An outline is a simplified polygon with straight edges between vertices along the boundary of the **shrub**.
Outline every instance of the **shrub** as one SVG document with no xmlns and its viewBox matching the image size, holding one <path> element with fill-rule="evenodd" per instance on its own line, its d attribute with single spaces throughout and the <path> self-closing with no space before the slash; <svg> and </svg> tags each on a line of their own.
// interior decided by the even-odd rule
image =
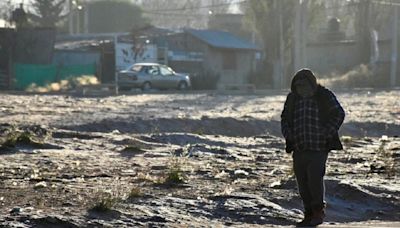
<svg viewBox="0 0 400 228">
<path fill-rule="evenodd" d="M 104 192 L 99 192 L 95 200 L 94 206 L 91 209 L 91 210 L 101 212 L 105 212 L 111 210 L 116 204 L 119 200 L 118 198 L 113 196 L 112 194 Z"/>
<path fill-rule="evenodd" d="M 256 88 L 259 89 L 263 89 L 270 88 L 272 84 L 272 75 L 266 73 L 265 71 L 261 70 L 255 70 L 257 71 L 252 71 L 248 74 L 247 78 L 249 83 L 255 85 Z"/>
<path fill-rule="evenodd" d="M 386 148 L 387 144 L 388 143 L 384 140 L 382 140 L 380 145 L 378 149 L 377 148 L 377 152 L 380 156 L 384 164 L 385 169 L 384 169 L 386 174 L 388 177 L 389 178 L 395 177 L 397 174 L 398 173 L 396 161 L 392 156 L 392 152 Z"/>
<path fill-rule="evenodd" d="M 258 89 L 265 89 L 270 88 L 273 83 L 273 66 L 270 62 L 265 59 L 263 61 L 257 62 L 256 69 L 251 71 L 251 72 L 247 75 L 248 83 L 253 84 Z"/>
<path fill-rule="evenodd" d="M 2 147 L 14 147 L 19 143 L 29 145 L 39 145 L 37 146 L 43 145 L 43 143 L 37 136 L 32 133 L 27 131 L 23 131 L 13 130 L 6 135 L 5 138 L 1 139 L 4 141 L 1 144 Z"/>
<path fill-rule="evenodd" d="M 367 65 L 362 64 L 355 67 L 351 70 L 342 74 L 338 73 L 333 73 L 329 75 L 325 75 L 318 81 L 322 84 L 329 87 L 343 88 L 364 87 L 381 87 L 388 86 L 389 82 L 389 74 L 388 70 L 384 67 L 380 66 L 374 69 Z"/>
<path fill-rule="evenodd" d="M 128 145 L 123 148 L 125 149 L 122 149 L 122 152 L 125 152 L 134 154 L 141 153 L 145 153 L 146 151 L 142 149 L 139 145 Z"/>
<path fill-rule="evenodd" d="M 143 195 L 143 194 L 140 188 L 136 187 L 135 187 L 131 189 L 128 196 L 128 199 L 132 199 L 142 197 Z"/>
<path fill-rule="evenodd" d="M 58 82 L 54 82 L 43 86 L 38 86 L 34 83 L 29 86 L 26 90 L 28 92 L 36 92 L 43 93 L 48 92 L 67 91 L 73 89 L 80 86 L 89 85 L 94 85 L 99 84 L 99 83 L 98 79 L 94 76 L 90 75 L 82 75 L 84 76 L 76 77 L 69 77 L 66 79 L 62 80 Z"/>
<path fill-rule="evenodd" d="M 192 75 L 191 80 L 192 85 L 192 89 L 197 90 L 215 90 L 217 87 L 218 82 L 220 78 L 220 75 L 211 71 L 207 71 L 203 70 L 203 71 L 197 74 Z"/>
<path fill-rule="evenodd" d="M 182 169 L 182 164 L 181 162 L 177 157 L 173 157 L 170 162 L 166 176 L 166 177 L 164 180 L 164 184 L 171 185 L 173 185 L 185 183 L 186 177 Z"/>
</svg>

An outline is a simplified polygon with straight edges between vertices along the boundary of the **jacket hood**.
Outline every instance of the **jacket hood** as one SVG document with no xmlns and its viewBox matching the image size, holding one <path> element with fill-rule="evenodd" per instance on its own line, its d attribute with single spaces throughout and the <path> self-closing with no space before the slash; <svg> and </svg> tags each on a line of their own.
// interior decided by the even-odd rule
<svg viewBox="0 0 400 228">
<path fill-rule="evenodd" d="M 318 86 L 316 77 L 315 76 L 311 70 L 306 68 L 304 68 L 300 70 L 296 72 L 296 73 L 293 77 L 293 78 L 291 82 L 291 91 L 294 93 L 298 94 L 295 87 L 295 83 L 297 80 L 301 80 L 305 79 L 309 82 L 313 89 L 317 89 Z"/>
</svg>

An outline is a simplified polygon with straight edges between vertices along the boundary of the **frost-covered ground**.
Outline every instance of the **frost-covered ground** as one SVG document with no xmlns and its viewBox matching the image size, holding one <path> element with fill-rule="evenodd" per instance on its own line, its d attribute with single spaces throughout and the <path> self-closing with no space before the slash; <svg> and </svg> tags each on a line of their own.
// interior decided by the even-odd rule
<svg viewBox="0 0 400 228">
<path fill-rule="evenodd" d="M 183 94 L 144 94 L 113 96 L 82 97 L 70 95 L 22 95 L 2 94 L 0 98 L 0 132 L 3 145 L 16 132 L 24 132 L 31 140 L 20 139 L 14 146 L 2 147 L 0 157 L 0 226 L 34 227 L 96 227 L 100 226 L 133 227 L 139 226 L 174 227 L 190 226 L 195 227 L 234 226 L 238 227 L 290 225 L 301 218 L 301 205 L 291 167 L 291 157 L 283 151 L 284 145 L 280 133 L 280 116 L 286 92 L 269 92 L 258 95 L 222 95 L 217 93 Z M 339 225 L 367 226 L 371 219 L 376 226 L 398 226 L 400 221 L 400 137 L 400 90 L 378 91 L 359 90 L 336 93 L 347 114 L 341 133 L 345 146 L 345 150 L 330 153 L 326 180 L 328 209 L 326 226 Z M 166 177 L 171 173 L 183 178 L 183 183 L 166 182 Z M 105 211 L 92 209 L 101 202 L 109 202 L 111 206 Z"/>
</svg>

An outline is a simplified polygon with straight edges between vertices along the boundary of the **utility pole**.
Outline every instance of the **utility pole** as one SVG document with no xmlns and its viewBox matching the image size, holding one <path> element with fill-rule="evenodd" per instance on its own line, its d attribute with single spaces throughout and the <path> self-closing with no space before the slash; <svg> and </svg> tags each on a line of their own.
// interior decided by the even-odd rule
<svg viewBox="0 0 400 228">
<path fill-rule="evenodd" d="M 72 0 L 68 0 L 68 11 L 69 9 L 68 16 L 69 32 L 70 35 L 74 34 L 73 33 L 73 7 Z"/>
<path fill-rule="evenodd" d="M 390 80 L 390 84 L 392 87 L 396 86 L 397 68 L 398 53 L 397 55 L 398 47 L 398 6 L 396 5 L 393 6 L 393 12 L 392 31 L 392 45 L 391 43 L 392 48 L 391 63 Z"/>
<path fill-rule="evenodd" d="M 307 8 L 308 0 L 296 0 L 295 3 L 295 17 L 294 26 L 295 24 L 294 33 L 294 65 L 295 71 L 299 70 L 300 68 L 304 68 L 306 65 L 306 51 L 307 31 L 306 33 L 307 27 L 307 17 L 306 19 L 307 12 Z"/>
<path fill-rule="evenodd" d="M 80 34 L 81 33 L 80 28 L 80 20 L 81 12 L 78 8 L 76 11 L 76 34 Z"/>
<path fill-rule="evenodd" d="M 89 32 L 89 7 L 87 3 L 86 3 L 84 7 L 84 33 L 88 34 Z"/>
<path fill-rule="evenodd" d="M 308 16 L 307 18 L 308 12 L 308 0 L 302 0 L 301 3 L 301 33 L 302 31 L 301 38 L 301 54 L 303 55 L 301 55 L 303 67 L 307 67 L 307 48 L 306 50 L 308 35 L 308 31 L 307 33 L 308 27 Z"/>
<path fill-rule="evenodd" d="M 301 33 L 300 29 L 301 25 L 300 20 L 301 16 L 300 11 L 301 11 L 300 7 L 300 3 L 299 0 L 295 0 L 295 8 L 294 27 L 294 51 L 294 70 L 297 71 L 300 67 L 302 65 L 300 62 L 300 39 Z"/>
<path fill-rule="evenodd" d="M 273 2 L 272 9 L 273 9 L 271 21 L 273 34 L 272 37 L 271 41 L 273 45 L 270 50 L 272 63 L 273 65 L 273 72 L 272 76 L 273 80 L 273 85 L 274 89 L 278 89 L 281 88 L 282 80 L 282 69 L 280 55 L 280 50 L 281 36 L 279 22 L 280 24 L 280 14 L 279 10 L 280 0 L 273 0 Z"/>
<path fill-rule="evenodd" d="M 371 48 L 370 42 L 371 44 L 370 33 L 371 26 L 370 19 L 370 13 L 371 1 L 369 0 L 363 0 L 358 2 L 358 10 L 356 31 L 357 33 L 357 46 L 361 63 L 368 63 L 370 59 L 371 52 Z"/>
<path fill-rule="evenodd" d="M 284 50 L 284 46 L 283 27 L 283 22 L 282 13 L 283 15 L 282 8 L 282 1 L 278 1 L 279 19 L 279 56 L 280 64 L 279 62 L 280 72 L 280 88 L 284 88 L 286 85 L 287 84 L 285 72 L 285 65 Z"/>
</svg>

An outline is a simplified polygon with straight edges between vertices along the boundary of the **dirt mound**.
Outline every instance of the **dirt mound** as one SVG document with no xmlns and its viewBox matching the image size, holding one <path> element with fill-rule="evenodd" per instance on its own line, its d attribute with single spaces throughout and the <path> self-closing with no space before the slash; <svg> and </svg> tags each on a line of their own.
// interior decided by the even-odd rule
<svg viewBox="0 0 400 228">
<path fill-rule="evenodd" d="M 396 212 L 400 211 L 400 205 L 394 201 L 397 200 L 389 195 L 382 195 L 374 193 L 361 186 L 351 182 L 352 181 L 340 181 L 331 179 L 326 181 L 327 190 L 328 220 L 339 222 L 362 221 L 373 219 L 374 220 L 390 220 Z M 393 192 L 394 196 L 400 193 Z"/>
<path fill-rule="evenodd" d="M 232 118 L 215 118 L 191 119 L 173 118 L 171 119 L 161 118 L 148 120 L 142 119 L 127 119 L 123 120 L 105 119 L 99 122 L 90 123 L 81 125 L 69 126 L 58 126 L 58 127 L 70 130 L 78 131 L 97 132 L 111 132 L 115 130 L 124 133 L 139 133 L 144 134 L 164 132 L 163 133 L 179 132 L 212 135 L 239 136 L 245 137 L 269 133 L 275 135 L 280 134 L 280 123 L 277 121 L 266 121 L 253 119 L 247 120 L 240 120 Z"/>
</svg>

